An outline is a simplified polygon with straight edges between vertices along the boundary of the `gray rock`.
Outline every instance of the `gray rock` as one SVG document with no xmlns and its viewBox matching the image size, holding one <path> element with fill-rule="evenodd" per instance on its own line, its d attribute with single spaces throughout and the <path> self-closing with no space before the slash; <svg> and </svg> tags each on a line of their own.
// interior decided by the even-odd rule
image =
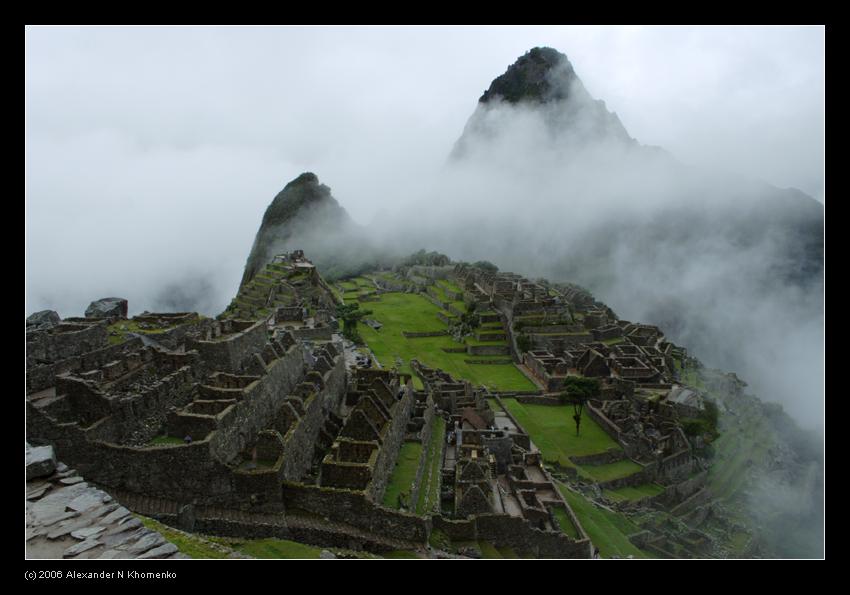
<svg viewBox="0 0 850 595">
<path fill-rule="evenodd" d="M 89 527 L 81 529 L 76 530 L 71 532 L 72 537 L 80 540 L 84 540 L 92 537 L 105 530 L 105 527 L 99 527 Z"/>
<path fill-rule="evenodd" d="M 120 557 L 123 554 L 119 550 L 109 549 L 105 551 L 96 559 L 112 559 Z"/>
<path fill-rule="evenodd" d="M 26 500 L 32 501 L 37 500 L 43 496 L 49 488 L 49 484 L 48 486 L 44 486 L 32 491 L 28 492 L 26 496 Z"/>
<path fill-rule="evenodd" d="M 63 553 L 63 558 L 72 557 L 76 556 L 83 552 L 87 551 L 96 547 L 100 545 L 96 540 L 87 540 L 76 544 L 66 549 Z"/>
<path fill-rule="evenodd" d="M 71 485 L 82 482 L 84 481 L 82 477 L 78 476 L 72 477 L 67 477 L 60 479 L 60 483 L 64 485 Z"/>
<path fill-rule="evenodd" d="M 80 512 L 102 505 L 101 494 L 98 492 L 86 492 L 76 497 L 67 504 L 67 508 Z"/>
<path fill-rule="evenodd" d="M 130 514 L 129 510 L 122 506 L 110 513 L 100 521 L 105 524 L 110 524 L 123 518 Z"/>
<path fill-rule="evenodd" d="M 126 299 L 114 297 L 109 298 L 103 298 L 92 302 L 85 312 L 85 317 L 90 318 L 109 318 L 114 317 L 127 318 L 128 304 Z"/>
<path fill-rule="evenodd" d="M 152 549 L 139 556 L 138 559 L 143 559 L 162 558 L 168 556 L 177 552 L 178 550 L 177 546 L 169 542 Z"/>
<path fill-rule="evenodd" d="M 49 328 L 58 324 L 61 320 L 61 318 L 57 312 L 50 310 L 45 310 L 31 314 L 26 320 L 26 327 L 30 329 L 36 329 Z"/>
<path fill-rule="evenodd" d="M 336 559 L 336 555 L 331 552 L 327 550 L 322 550 L 320 554 L 320 559 Z"/>
<path fill-rule="evenodd" d="M 123 546 L 131 542 L 134 542 L 144 534 L 144 530 L 131 528 L 127 530 L 123 530 L 119 532 L 110 531 L 98 539 L 108 548 L 115 548 L 122 549 L 118 546 Z"/>
<path fill-rule="evenodd" d="M 45 526 L 49 526 L 62 521 L 79 516 L 79 513 L 75 511 L 71 511 L 67 512 L 63 512 L 49 516 L 44 517 L 40 519 L 41 524 Z"/>
<path fill-rule="evenodd" d="M 134 544 L 127 548 L 127 551 L 132 554 L 141 554 L 166 542 L 165 541 L 164 537 L 158 533 L 154 532 L 149 532 L 142 537 Z"/>
<path fill-rule="evenodd" d="M 34 478 L 49 476 L 56 470 L 56 458 L 52 446 L 42 446 L 40 447 L 29 447 L 26 451 L 26 478 L 28 481 Z"/>
</svg>

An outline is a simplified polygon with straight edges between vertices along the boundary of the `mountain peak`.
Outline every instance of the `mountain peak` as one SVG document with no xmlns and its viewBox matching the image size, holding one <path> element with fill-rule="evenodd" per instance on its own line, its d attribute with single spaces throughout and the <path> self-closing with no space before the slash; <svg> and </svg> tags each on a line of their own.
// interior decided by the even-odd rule
<svg viewBox="0 0 850 595">
<path fill-rule="evenodd" d="M 351 223 L 348 215 L 332 195 L 329 187 L 320 183 L 317 175 L 311 172 L 304 172 L 288 183 L 275 197 L 265 212 L 245 268 L 241 285 L 250 281 L 275 255 L 302 246 L 296 245 L 289 245 L 294 236 L 301 232 L 316 230 L 338 231 Z"/>
<path fill-rule="evenodd" d="M 535 47 L 522 56 L 502 75 L 493 80 L 490 86 L 479 99 L 479 103 L 487 103 L 498 98 L 513 104 L 523 101 L 545 102 L 567 99 L 571 94 L 571 89 L 576 82 L 580 82 L 567 56 L 550 47 Z"/>
</svg>

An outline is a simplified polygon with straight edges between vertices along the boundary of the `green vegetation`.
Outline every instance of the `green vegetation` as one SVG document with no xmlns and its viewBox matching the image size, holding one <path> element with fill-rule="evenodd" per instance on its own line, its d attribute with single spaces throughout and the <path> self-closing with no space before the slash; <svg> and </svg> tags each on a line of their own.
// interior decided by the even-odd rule
<svg viewBox="0 0 850 595">
<path fill-rule="evenodd" d="M 567 535 L 576 539 L 579 539 L 579 533 L 566 511 L 560 508 L 553 508 L 553 513 L 561 531 Z"/>
<path fill-rule="evenodd" d="M 383 505 L 390 508 L 401 508 L 402 503 L 408 510 L 412 507 L 409 496 L 415 479 L 422 450 L 422 445 L 418 442 L 403 442 L 393 471 L 388 482 L 383 499 Z"/>
<path fill-rule="evenodd" d="M 636 486 L 620 488 L 613 490 L 604 490 L 604 495 L 608 498 L 614 501 L 637 500 L 647 497 L 655 496 L 661 494 L 665 488 L 657 484 L 651 483 Z"/>
<path fill-rule="evenodd" d="M 567 457 L 600 453 L 612 448 L 617 449 L 622 448 L 591 418 L 587 416 L 580 436 L 576 436 L 574 431 L 573 408 L 567 406 L 525 405 L 512 398 L 506 398 L 501 400 L 505 406 L 529 434 L 532 440 L 541 451 L 545 461 L 553 462 L 565 467 L 576 467 Z"/>
<path fill-rule="evenodd" d="M 374 318 L 384 325 L 379 331 L 364 325 L 360 330 L 361 336 L 384 367 L 388 368 L 397 367 L 397 358 L 401 360 L 399 372 L 412 373 L 409 363 L 411 359 L 416 359 L 428 366 L 442 369 L 458 379 L 465 379 L 477 385 L 484 385 L 494 390 L 507 391 L 535 391 L 535 385 L 512 364 L 466 364 L 464 360 L 470 357 L 467 353 L 447 353 L 442 349 L 463 347 L 448 336 L 429 337 L 406 339 L 401 332 L 426 332 L 446 330 L 447 326 L 438 319 L 439 308 L 419 294 L 387 293 L 380 296 L 380 301 L 368 303 Z M 476 359 L 498 359 L 498 357 L 489 358 L 476 356 Z"/>
<path fill-rule="evenodd" d="M 594 545 L 599 548 L 601 556 L 608 558 L 615 556 L 623 558 L 631 555 L 637 558 L 647 558 L 651 556 L 633 545 L 628 539 L 628 535 L 639 532 L 640 528 L 622 514 L 596 507 L 582 496 L 559 483 L 558 488 L 575 514 Z"/>
<path fill-rule="evenodd" d="M 151 440 L 148 444 L 148 446 L 169 445 L 179 445 L 185 443 L 182 439 L 170 436 L 157 436 Z"/>
<path fill-rule="evenodd" d="M 394 550 L 392 551 L 383 553 L 381 557 L 388 559 L 417 559 L 418 557 L 415 552 L 410 551 L 406 550 Z"/>
<path fill-rule="evenodd" d="M 440 496 L 439 490 L 442 461 L 441 457 L 445 432 L 445 420 L 438 415 L 433 421 L 431 435 L 428 447 L 428 451 L 423 474 L 423 484 L 420 489 L 418 501 L 415 510 L 416 514 L 427 514 L 433 510 L 439 510 Z"/>
<path fill-rule="evenodd" d="M 630 459 L 625 459 L 612 463 L 601 465 L 584 465 L 580 468 L 582 473 L 587 476 L 598 482 L 603 482 L 626 477 L 642 470 L 644 468 Z"/>
<path fill-rule="evenodd" d="M 232 542 L 236 550 L 255 558 L 278 559 L 318 559 L 323 549 L 291 541 L 271 538 L 255 540 L 239 541 Z"/>
<path fill-rule="evenodd" d="M 358 301 L 353 303 L 337 306 L 336 316 L 343 322 L 343 335 L 351 341 L 357 344 L 362 344 L 363 340 L 357 330 L 357 323 L 364 317 L 372 314 L 372 310 L 360 310 Z"/>
<path fill-rule="evenodd" d="M 161 533 L 167 540 L 177 546 L 179 551 L 193 558 L 200 559 L 223 558 L 227 558 L 231 552 L 229 548 L 225 548 L 212 541 L 174 529 L 147 517 L 139 515 L 135 515 L 142 523 L 147 528 Z"/>
<path fill-rule="evenodd" d="M 164 333 L 177 326 L 167 327 L 152 329 L 141 328 L 136 320 L 132 319 L 128 319 L 115 322 L 107 327 L 108 339 L 109 344 L 118 344 L 127 340 L 127 335 L 130 333 L 155 335 Z M 190 319 L 184 324 L 195 323 L 204 318 L 200 315 Z"/>
</svg>

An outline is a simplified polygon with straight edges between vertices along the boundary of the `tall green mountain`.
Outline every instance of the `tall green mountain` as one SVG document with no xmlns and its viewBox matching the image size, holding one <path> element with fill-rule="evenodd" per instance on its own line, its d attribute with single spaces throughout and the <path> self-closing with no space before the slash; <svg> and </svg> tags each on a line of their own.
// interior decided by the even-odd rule
<svg viewBox="0 0 850 595">
<path fill-rule="evenodd" d="M 275 197 L 266 210 L 247 261 L 240 286 L 246 285 L 277 254 L 294 249 L 307 249 L 298 243 L 325 236 L 332 237 L 351 232 L 355 225 L 347 213 L 332 196 L 330 187 L 320 183 L 315 173 L 305 172 L 290 182 Z M 308 251 L 311 257 L 315 256 L 312 251 Z"/>
</svg>

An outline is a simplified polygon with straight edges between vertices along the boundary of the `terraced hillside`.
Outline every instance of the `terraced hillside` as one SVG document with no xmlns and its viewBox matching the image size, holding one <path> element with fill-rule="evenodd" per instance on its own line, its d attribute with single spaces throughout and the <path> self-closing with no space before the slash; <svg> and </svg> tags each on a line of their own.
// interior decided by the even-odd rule
<svg viewBox="0 0 850 595">
<path fill-rule="evenodd" d="M 456 378 L 468 380 L 477 385 L 484 385 L 492 390 L 503 391 L 534 392 L 536 387 L 514 364 L 507 361 L 505 355 L 482 355 L 470 356 L 467 352 L 467 345 L 477 343 L 474 339 L 461 343 L 454 341 L 448 334 L 448 326 L 439 316 L 441 309 L 422 295 L 402 293 L 384 293 L 374 301 L 365 302 L 362 307 L 373 312 L 369 317 L 381 323 L 380 331 L 363 324 L 358 329 L 363 338 L 383 367 L 398 367 L 401 372 L 411 373 L 410 360 L 417 359 L 428 366 L 444 370 Z M 433 333 L 435 336 L 417 337 L 405 336 L 405 333 Z"/>
</svg>

